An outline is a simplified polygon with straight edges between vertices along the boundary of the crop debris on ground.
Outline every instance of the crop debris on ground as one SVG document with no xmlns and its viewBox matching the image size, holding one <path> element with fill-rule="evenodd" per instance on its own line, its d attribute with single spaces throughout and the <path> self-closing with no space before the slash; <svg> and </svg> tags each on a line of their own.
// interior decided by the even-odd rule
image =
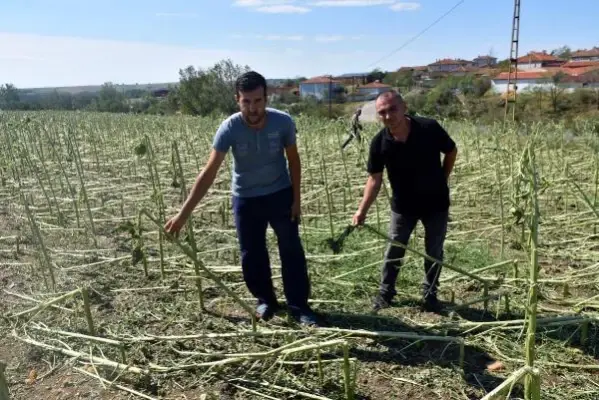
<svg viewBox="0 0 599 400">
<path fill-rule="evenodd" d="M 413 234 L 397 283 L 398 294 L 392 307 L 373 315 L 370 306 L 379 282 L 389 220 L 388 181 L 368 215 L 368 226 L 354 230 L 337 250 L 330 247 L 349 224 L 363 193 L 368 143 L 378 126 L 367 125 L 364 141 L 340 150 L 348 126 L 342 121 L 326 121 L 300 116 L 296 118 L 302 167 L 302 214 L 301 235 L 307 255 L 312 289 L 311 304 L 326 323 L 320 329 L 296 326 L 282 312 L 269 324 L 251 319 L 255 304 L 243 282 L 230 198 L 231 156 L 227 158 L 213 187 L 195 210 L 192 221 L 175 241 L 161 230 L 165 220 L 177 212 L 207 158 L 219 118 L 162 117 L 50 112 L 28 113 L 0 113 L 0 316 L 0 355 L 11 399 L 282 399 L 480 399 L 504 384 L 506 389 L 499 398 L 533 398 L 539 386 L 541 399 L 595 399 L 599 397 L 597 321 L 599 305 L 599 246 L 597 197 L 599 176 L 599 123 L 583 119 L 570 126 L 548 122 L 531 125 L 481 126 L 474 123 L 441 121 L 460 148 L 450 185 L 452 202 L 440 292 L 445 309 L 440 315 L 420 311 L 419 297 L 423 271 L 424 231 L 420 223 Z M 276 293 L 284 303 L 276 238 L 269 227 L 268 242 Z"/>
</svg>

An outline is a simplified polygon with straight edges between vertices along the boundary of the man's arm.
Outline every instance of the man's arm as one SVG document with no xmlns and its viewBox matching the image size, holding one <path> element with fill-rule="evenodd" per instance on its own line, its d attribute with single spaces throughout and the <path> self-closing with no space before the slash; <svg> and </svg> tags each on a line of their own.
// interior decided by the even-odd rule
<svg viewBox="0 0 599 400">
<path fill-rule="evenodd" d="M 435 121 L 436 135 L 437 143 L 439 151 L 444 154 L 443 165 L 444 175 L 447 180 L 452 173 L 457 155 L 457 146 L 455 142 L 448 133 L 439 123 Z"/>
<path fill-rule="evenodd" d="M 366 216 L 372 204 L 375 200 L 379 192 L 382 185 L 382 172 L 380 173 L 374 173 L 369 176 L 365 185 L 364 190 L 364 194 L 361 202 L 358 209 L 358 213 L 363 216 Z"/>
<path fill-rule="evenodd" d="M 291 212 L 299 214 L 300 212 L 301 190 L 301 163 L 297 145 L 297 128 L 295 123 L 291 116 L 288 116 L 288 126 L 283 137 L 283 143 L 289 167 L 290 178 L 292 182 L 294 210 Z M 292 215 L 293 219 L 299 215 Z"/>
<path fill-rule="evenodd" d="M 364 194 L 357 211 L 353 218 L 354 225 L 358 225 L 363 223 L 372 204 L 377 197 L 382 185 L 384 167 L 385 167 L 383 158 L 379 148 L 379 138 L 375 137 L 371 142 L 369 151 L 369 155 L 366 168 L 369 175 L 364 188 Z"/>
<path fill-rule="evenodd" d="M 457 147 L 454 147 L 451 151 L 444 156 L 443 163 L 443 169 L 445 174 L 445 178 L 448 179 L 453 169 L 457 155 Z"/>
<path fill-rule="evenodd" d="M 213 149 L 210 154 L 209 160 L 207 162 L 204 169 L 199 173 L 191 190 L 191 191 L 181 209 L 179 214 L 186 220 L 207 192 L 215 180 L 217 173 L 226 155 L 227 154 Z"/>
<path fill-rule="evenodd" d="M 296 143 L 285 147 L 285 150 L 288 161 L 293 190 L 293 195 L 294 203 L 299 204 L 301 199 L 301 162 Z"/>
</svg>

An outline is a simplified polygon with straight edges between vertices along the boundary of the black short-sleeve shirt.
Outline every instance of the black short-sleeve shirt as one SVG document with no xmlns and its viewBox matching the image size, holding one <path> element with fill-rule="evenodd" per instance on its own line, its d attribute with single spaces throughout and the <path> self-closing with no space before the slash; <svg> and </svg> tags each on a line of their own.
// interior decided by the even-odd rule
<svg viewBox="0 0 599 400">
<path fill-rule="evenodd" d="M 392 191 L 392 210 L 397 213 L 422 215 L 431 212 L 448 210 L 450 203 L 449 190 L 442 165 L 441 154 L 446 154 L 450 152 L 457 146 L 446 131 L 436 120 L 422 117 L 410 116 L 411 122 L 410 134 L 404 143 L 394 140 L 387 128 L 382 128 L 371 141 L 367 169 L 369 173 L 381 173 L 386 169 Z"/>
</svg>

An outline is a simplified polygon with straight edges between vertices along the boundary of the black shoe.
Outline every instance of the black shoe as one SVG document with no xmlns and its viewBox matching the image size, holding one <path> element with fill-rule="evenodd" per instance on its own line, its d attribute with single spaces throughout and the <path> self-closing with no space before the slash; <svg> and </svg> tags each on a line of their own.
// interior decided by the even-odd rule
<svg viewBox="0 0 599 400">
<path fill-rule="evenodd" d="M 390 298 L 379 293 L 375 298 L 373 302 L 373 312 L 377 312 L 382 309 L 391 307 L 391 298 Z"/>
<path fill-rule="evenodd" d="M 257 306 L 256 311 L 256 318 L 261 319 L 266 322 L 273 318 L 275 314 L 278 310 L 279 308 L 278 304 L 274 303 L 275 304 L 262 303 Z"/>
<path fill-rule="evenodd" d="M 315 313 L 308 307 L 305 307 L 301 309 L 295 308 L 290 308 L 289 316 L 294 319 L 299 324 L 311 327 L 319 327 L 318 319 Z"/>
<path fill-rule="evenodd" d="M 441 305 L 438 300 L 436 295 L 428 295 L 423 298 L 423 302 L 422 307 L 423 310 L 428 312 L 439 313 L 442 309 Z"/>
</svg>

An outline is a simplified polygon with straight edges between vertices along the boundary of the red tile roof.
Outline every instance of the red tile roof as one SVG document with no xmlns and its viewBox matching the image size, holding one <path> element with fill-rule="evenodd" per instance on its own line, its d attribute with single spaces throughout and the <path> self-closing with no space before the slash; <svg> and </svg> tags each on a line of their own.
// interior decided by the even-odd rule
<svg viewBox="0 0 599 400">
<path fill-rule="evenodd" d="M 573 69 L 583 68 L 590 67 L 599 66 L 599 61 L 569 61 L 561 66 L 562 68 Z"/>
<path fill-rule="evenodd" d="M 559 72 L 552 69 L 544 69 L 542 70 L 518 70 L 517 75 L 518 80 L 523 79 L 547 79 Z M 495 80 L 508 80 L 509 76 L 509 72 L 502 72 L 493 78 Z M 514 79 L 516 75 L 513 72 L 512 79 Z"/>
<path fill-rule="evenodd" d="M 594 57 L 599 56 L 599 47 L 595 47 L 593 48 L 588 50 L 586 49 L 582 50 L 578 50 L 574 52 L 570 53 L 572 57 Z"/>
<path fill-rule="evenodd" d="M 583 76 L 590 72 L 597 71 L 599 74 L 599 66 L 590 66 L 592 67 L 580 68 L 550 68 L 531 70 L 518 70 L 517 79 L 548 79 L 560 72 L 566 74 L 565 81 L 579 81 L 586 78 Z M 495 80 L 508 80 L 509 76 L 509 72 L 503 72 L 492 78 Z M 512 74 L 512 78 L 516 77 Z"/>
<path fill-rule="evenodd" d="M 471 62 L 470 61 L 458 59 L 441 59 L 443 60 L 438 60 L 433 63 L 429 64 L 429 66 L 442 65 L 459 65 L 468 64 Z"/>
<path fill-rule="evenodd" d="M 517 59 L 518 63 L 542 62 L 559 62 L 563 60 L 551 55 L 546 53 L 545 51 L 541 52 L 536 52 L 532 51 L 525 55 Z"/>
</svg>

